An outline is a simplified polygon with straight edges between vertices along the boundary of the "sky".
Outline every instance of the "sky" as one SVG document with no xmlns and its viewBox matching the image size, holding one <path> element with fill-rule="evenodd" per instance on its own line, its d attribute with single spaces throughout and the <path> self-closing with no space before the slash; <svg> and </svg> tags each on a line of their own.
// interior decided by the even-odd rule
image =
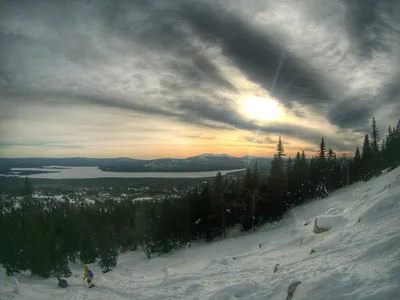
<svg viewBox="0 0 400 300">
<path fill-rule="evenodd" d="M 310 156 L 316 152 L 323 135 L 328 147 L 338 152 L 353 152 L 370 130 L 371 118 L 375 116 L 383 138 L 389 125 L 395 125 L 400 115 L 400 2 L 395 0 L 157 0 L 23 1 L 0 0 L 0 157 L 131 157 L 135 158 L 186 157 L 203 153 L 224 153 L 236 156 L 249 155 L 272 156 L 276 149 L 276 143 L 281 135 L 288 157 L 304 149 Z"/>
</svg>

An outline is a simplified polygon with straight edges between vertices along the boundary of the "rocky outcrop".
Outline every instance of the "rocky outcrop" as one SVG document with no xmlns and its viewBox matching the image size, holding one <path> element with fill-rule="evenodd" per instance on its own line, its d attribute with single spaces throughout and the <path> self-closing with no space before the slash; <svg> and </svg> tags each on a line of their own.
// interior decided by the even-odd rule
<svg viewBox="0 0 400 300">
<path fill-rule="evenodd" d="M 278 267 L 280 267 L 280 264 L 276 264 L 274 268 L 273 273 L 276 273 L 278 271 Z"/>
<path fill-rule="evenodd" d="M 329 231 L 329 228 L 325 228 L 319 227 L 317 221 L 318 223 L 318 218 L 316 218 L 314 224 L 313 232 L 316 234 L 319 234 L 324 232 Z"/>
<path fill-rule="evenodd" d="M 300 281 L 296 281 L 292 283 L 291 283 L 288 288 L 287 292 L 287 296 L 285 300 L 291 300 L 293 297 L 295 291 L 299 284 L 301 284 L 301 282 Z"/>
</svg>

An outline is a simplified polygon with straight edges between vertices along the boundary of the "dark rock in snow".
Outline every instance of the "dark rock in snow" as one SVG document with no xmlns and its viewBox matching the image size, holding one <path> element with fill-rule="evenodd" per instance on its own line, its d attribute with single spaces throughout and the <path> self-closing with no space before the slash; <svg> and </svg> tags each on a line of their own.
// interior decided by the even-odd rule
<svg viewBox="0 0 400 300">
<path fill-rule="evenodd" d="M 330 230 L 328 229 L 319 227 L 317 223 L 318 219 L 319 218 L 316 218 L 314 224 L 313 232 L 316 234 L 319 234 L 325 232 Z"/>
<path fill-rule="evenodd" d="M 291 300 L 293 297 L 294 293 L 296 289 L 302 282 L 298 281 L 294 281 L 296 282 L 291 283 L 288 288 L 287 292 L 287 296 L 285 300 Z"/>
<path fill-rule="evenodd" d="M 276 264 L 274 268 L 273 273 L 276 273 L 278 271 L 278 267 L 280 267 L 280 264 Z"/>
</svg>

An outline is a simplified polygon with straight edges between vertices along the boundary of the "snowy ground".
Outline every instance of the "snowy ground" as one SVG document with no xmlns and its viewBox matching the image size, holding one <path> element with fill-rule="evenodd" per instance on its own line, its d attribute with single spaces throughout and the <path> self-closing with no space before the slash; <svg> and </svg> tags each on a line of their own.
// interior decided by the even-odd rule
<svg viewBox="0 0 400 300">
<path fill-rule="evenodd" d="M 84 281 L 81 266 L 73 266 L 74 276 L 68 279 L 70 287 L 66 289 L 57 288 L 55 279 L 44 280 L 21 276 L 8 278 L 0 272 L 0 299 L 30 299 L 34 300 L 57 299 L 147 299 L 151 300 L 178 299 L 198 299 L 221 300 L 243 299 L 264 300 L 285 299 L 288 285 L 295 280 L 302 280 L 292 300 L 331 300 L 335 299 L 368 300 L 395 300 L 400 298 L 400 167 L 393 171 L 366 183 L 359 183 L 331 194 L 328 198 L 305 205 L 293 211 L 280 223 L 266 226 L 255 233 L 207 244 L 198 242 L 189 248 L 149 260 L 140 252 L 122 255 L 114 272 L 103 274 L 94 265 L 96 289 L 88 289 Z M 316 235 L 312 231 L 315 217 L 331 227 L 330 231 Z M 278 263 L 282 266 L 273 274 L 274 267 Z M 310 255 L 311 248 L 317 251 Z"/>
</svg>

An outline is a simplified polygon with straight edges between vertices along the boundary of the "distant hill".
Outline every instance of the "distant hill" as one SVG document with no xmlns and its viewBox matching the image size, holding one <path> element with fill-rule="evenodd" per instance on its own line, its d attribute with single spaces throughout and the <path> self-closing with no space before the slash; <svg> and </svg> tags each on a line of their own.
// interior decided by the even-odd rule
<svg viewBox="0 0 400 300">
<path fill-rule="evenodd" d="M 216 158 L 238 158 L 236 157 L 225 154 L 218 154 L 206 153 L 204 154 L 203 154 L 191 157 L 185 158 L 188 159 L 199 159 Z"/>
<path fill-rule="evenodd" d="M 165 158 L 149 160 L 134 159 L 128 158 L 106 158 L 102 159 L 96 158 L 81 158 L 77 157 L 73 158 L 0 158 L 0 173 L 6 173 L 12 168 L 41 168 L 45 166 L 95 166 L 104 171 L 117 172 L 194 172 L 207 171 L 230 170 L 240 169 L 244 168 L 248 165 L 253 166 L 257 162 L 260 169 L 268 169 L 272 158 L 250 157 L 246 156 L 242 157 L 236 157 L 225 154 L 213 154 L 207 153 L 183 159 Z"/>
</svg>

